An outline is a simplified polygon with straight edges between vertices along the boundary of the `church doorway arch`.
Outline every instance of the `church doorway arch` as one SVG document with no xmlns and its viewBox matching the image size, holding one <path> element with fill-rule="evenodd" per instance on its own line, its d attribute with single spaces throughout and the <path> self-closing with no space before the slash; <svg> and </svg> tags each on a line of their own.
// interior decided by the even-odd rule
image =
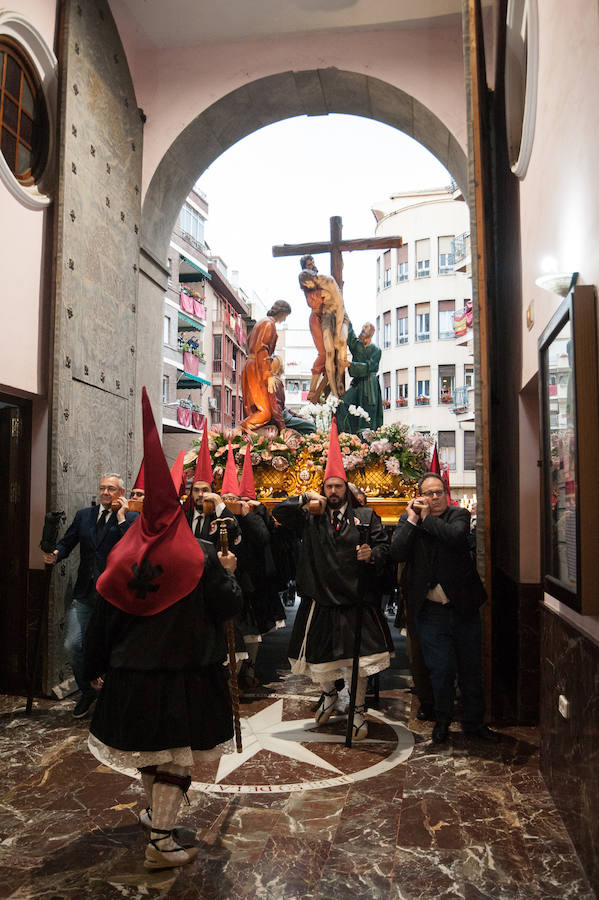
<svg viewBox="0 0 599 900">
<path fill-rule="evenodd" d="M 302 115 L 313 116 L 341 113 L 370 118 L 391 126 L 411 136 L 435 155 L 451 174 L 467 197 L 467 155 L 447 126 L 423 104 L 402 90 L 380 79 L 334 68 L 300 71 L 288 71 L 256 80 L 225 95 L 199 114 L 176 138 L 154 172 L 143 203 L 142 220 L 142 248 L 156 262 L 165 263 L 172 229 L 181 208 L 193 185 L 209 165 L 229 147 L 258 129 L 281 120 Z"/>
</svg>

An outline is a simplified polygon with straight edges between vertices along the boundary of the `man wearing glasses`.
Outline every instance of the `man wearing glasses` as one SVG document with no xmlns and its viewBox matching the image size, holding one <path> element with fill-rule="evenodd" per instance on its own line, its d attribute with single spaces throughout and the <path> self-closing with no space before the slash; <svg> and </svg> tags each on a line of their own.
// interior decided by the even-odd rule
<svg viewBox="0 0 599 900">
<path fill-rule="evenodd" d="M 96 581 L 105 568 L 109 552 L 139 515 L 129 510 L 122 478 L 119 474 L 111 473 L 101 476 L 99 486 L 99 504 L 79 510 L 64 536 L 52 553 L 43 553 L 44 562 L 50 566 L 67 557 L 78 543 L 80 548 L 80 562 L 71 605 L 68 610 L 65 629 L 65 649 L 70 653 L 74 677 L 82 693 L 73 711 L 73 717 L 80 718 L 87 715 L 96 699 L 96 692 L 89 682 L 83 680 L 83 644 L 86 630 L 97 600 Z"/>
<path fill-rule="evenodd" d="M 482 680 L 480 606 L 486 598 L 469 551 L 470 515 L 466 509 L 449 505 L 444 483 L 439 475 L 428 472 L 420 481 L 418 487 L 419 495 L 408 503 L 406 513 L 400 518 L 392 539 L 391 556 L 396 562 L 405 562 L 406 601 L 408 613 L 415 620 L 425 662 L 429 670 L 433 688 L 435 723 L 432 735 L 433 743 L 443 743 L 448 739 L 453 713 L 456 675 L 460 689 L 462 705 L 462 729 L 464 733 L 491 742 L 498 742 L 499 736 L 484 724 L 484 696 Z"/>
</svg>

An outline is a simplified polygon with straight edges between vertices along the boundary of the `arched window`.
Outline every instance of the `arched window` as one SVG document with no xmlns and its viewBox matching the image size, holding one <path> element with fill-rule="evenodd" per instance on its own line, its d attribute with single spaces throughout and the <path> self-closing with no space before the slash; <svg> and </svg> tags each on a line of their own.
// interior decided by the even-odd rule
<svg viewBox="0 0 599 900">
<path fill-rule="evenodd" d="M 48 119 L 44 97 L 36 72 L 24 53 L 10 38 L 0 36 L 0 149 L 9 168 L 20 184 L 27 186 L 35 184 L 44 170 L 48 151 Z"/>
</svg>

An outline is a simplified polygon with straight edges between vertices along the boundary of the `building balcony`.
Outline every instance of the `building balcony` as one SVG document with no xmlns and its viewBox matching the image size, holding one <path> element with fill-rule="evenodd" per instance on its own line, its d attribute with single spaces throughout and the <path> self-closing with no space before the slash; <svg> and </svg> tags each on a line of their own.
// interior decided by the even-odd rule
<svg viewBox="0 0 599 900">
<path fill-rule="evenodd" d="M 452 411 L 456 416 L 459 421 L 474 421 L 474 386 L 460 386 L 453 389 L 453 406 Z"/>
<path fill-rule="evenodd" d="M 397 399 L 396 400 L 396 408 L 404 408 L 408 406 L 408 399 L 404 397 L 401 398 Z"/>
<path fill-rule="evenodd" d="M 212 372 L 212 379 L 214 384 L 220 384 L 223 380 L 231 386 L 241 383 L 241 374 L 232 365 L 232 364 L 222 360 L 215 359 L 213 361 Z"/>
<path fill-rule="evenodd" d="M 415 402 L 417 406 L 426 406 L 430 405 L 430 399 L 428 396 L 422 395 L 417 397 Z"/>
<path fill-rule="evenodd" d="M 168 403 L 163 403 L 162 426 L 163 432 L 170 433 L 190 433 L 195 434 L 199 433 L 203 430 L 206 420 L 206 416 L 201 412 L 196 404 L 191 404 L 186 401 L 175 401 Z"/>
<path fill-rule="evenodd" d="M 452 242 L 452 251 L 454 255 L 454 271 L 459 272 L 468 272 L 471 264 L 471 239 L 469 231 L 455 237 Z"/>
</svg>

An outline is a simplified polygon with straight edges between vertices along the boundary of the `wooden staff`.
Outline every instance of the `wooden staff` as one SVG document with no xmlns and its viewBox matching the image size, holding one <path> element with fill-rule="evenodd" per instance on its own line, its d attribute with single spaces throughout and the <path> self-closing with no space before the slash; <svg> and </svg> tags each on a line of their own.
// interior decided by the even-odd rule
<svg viewBox="0 0 599 900">
<path fill-rule="evenodd" d="M 359 675 L 359 666 L 363 613 L 362 596 L 365 587 L 364 564 L 359 562 L 358 588 L 360 597 L 356 610 L 352 671 L 350 687 L 350 698 L 345 744 L 346 748 L 352 748 L 353 725 L 356 703 L 357 684 Z M 357 526 L 359 534 L 360 545 L 370 542 L 370 525 L 361 523 Z"/>
<path fill-rule="evenodd" d="M 229 658 L 230 676 L 230 691 L 232 703 L 236 749 L 238 753 L 242 753 L 242 743 L 240 717 L 239 692 L 238 685 L 234 624 L 233 619 L 229 619 L 225 624 Z M 226 523 L 223 520 L 220 524 L 219 536 L 220 550 L 223 555 L 227 555 L 229 551 L 228 539 L 228 535 Z"/>
</svg>

